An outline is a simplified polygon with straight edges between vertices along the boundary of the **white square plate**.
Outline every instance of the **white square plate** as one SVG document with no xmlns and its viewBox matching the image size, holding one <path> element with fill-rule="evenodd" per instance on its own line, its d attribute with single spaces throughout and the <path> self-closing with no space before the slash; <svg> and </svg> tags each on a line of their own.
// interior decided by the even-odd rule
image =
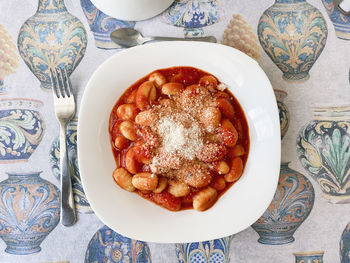
<svg viewBox="0 0 350 263">
<path fill-rule="evenodd" d="M 114 55 L 103 63 L 91 77 L 85 90 L 80 109 L 78 131 L 78 148 L 79 168 L 84 189 L 88 200 L 95 213 L 104 223 L 117 232 L 131 238 L 152 242 L 177 243 L 202 241 L 219 238 L 239 232 L 254 223 L 264 212 L 273 198 L 279 177 L 281 141 L 278 110 L 273 90 L 267 77 L 256 61 L 236 49 L 218 44 L 195 42 L 160 42 L 127 49 Z M 192 66 L 213 74 L 222 82 L 226 84 L 242 106 L 248 121 L 250 141 L 250 152 L 243 175 L 209 210 L 202 212 L 191 210 L 171 212 L 119 187 L 113 180 L 112 174 L 116 166 L 111 147 L 108 129 L 110 113 L 114 105 L 125 90 L 138 80 L 156 69 L 172 67 L 173 66 Z"/>
</svg>

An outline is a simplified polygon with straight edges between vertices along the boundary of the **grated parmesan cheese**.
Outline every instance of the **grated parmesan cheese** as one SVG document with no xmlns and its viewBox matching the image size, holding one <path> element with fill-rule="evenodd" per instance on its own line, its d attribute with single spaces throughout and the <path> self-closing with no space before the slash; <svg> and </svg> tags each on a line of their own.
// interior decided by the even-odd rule
<svg viewBox="0 0 350 263">
<path fill-rule="evenodd" d="M 197 123 L 193 122 L 191 127 L 187 128 L 180 122 L 175 120 L 171 117 L 164 117 L 159 120 L 158 129 L 159 135 L 163 138 L 162 145 L 163 149 L 167 152 L 173 154 L 178 154 L 183 158 L 187 160 L 192 160 L 195 158 L 196 154 L 201 148 L 203 146 L 203 142 L 201 130 Z"/>
<path fill-rule="evenodd" d="M 227 87 L 227 85 L 223 83 L 219 83 L 221 84 L 217 85 L 217 89 L 221 91 L 224 91 Z"/>
</svg>

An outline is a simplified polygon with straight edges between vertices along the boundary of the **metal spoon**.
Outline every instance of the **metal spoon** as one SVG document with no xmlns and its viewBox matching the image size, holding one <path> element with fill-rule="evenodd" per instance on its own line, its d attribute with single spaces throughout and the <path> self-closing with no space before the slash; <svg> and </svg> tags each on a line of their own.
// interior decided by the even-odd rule
<svg viewBox="0 0 350 263">
<path fill-rule="evenodd" d="M 110 34 L 111 40 L 117 44 L 124 47 L 131 47 L 139 45 L 141 45 L 147 42 L 156 40 L 163 41 L 200 41 L 216 43 L 216 38 L 213 36 L 202 37 L 194 38 L 186 38 L 164 37 L 143 37 L 143 35 L 138 31 L 134 29 L 128 28 L 121 28 L 114 31 Z"/>
</svg>

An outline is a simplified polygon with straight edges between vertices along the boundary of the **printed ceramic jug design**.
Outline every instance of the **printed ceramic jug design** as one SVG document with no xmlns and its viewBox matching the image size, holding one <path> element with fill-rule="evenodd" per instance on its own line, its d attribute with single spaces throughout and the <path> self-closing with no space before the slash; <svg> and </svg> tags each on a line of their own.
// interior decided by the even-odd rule
<svg viewBox="0 0 350 263">
<path fill-rule="evenodd" d="M 79 64 L 85 53 L 87 42 L 86 32 L 83 25 L 79 19 L 69 13 L 66 8 L 63 0 L 39 0 L 37 13 L 28 19 L 22 26 L 19 32 L 17 43 L 20 54 L 24 61 L 40 82 L 43 89 L 51 89 L 50 69 L 57 67 L 65 67 L 69 76 Z"/>
<path fill-rule="evenodd" d="M 6 99 L 0 100 L 0 164 L 3 163 L 23 161 L 27 161 L 40 143 L 44 135 L 45 125 L 39 111 L 43 104 L 41 101 L 30 99 L 24 99 Z"/>
<path fill-rule="evenodd" d="M 175 0 L 173 4 L 165 11 L 163 16 L 166 22 L 175 26 L 184 28 L 186 38 L 187 37 L 194 37 L 203 35 L 204 33 L 202 28 L 213 24 L 218 22 L 218 0 Z"/>
<path fill-rule="evenodd" d="M 350 40 L 350 16 L 346 16 L 346 15 L 341 13 L 335 5 L 333 0 L 322 0 L 323 5 L 324 5 L 332 23 L 333 23 L 336 35 L 338 38 L 346 40 Z"/>
<path fill-rule="evenodd" d="M 20 255 L 36 253 L 41 250 L 40 245 L 49 233 L 55 228 L 59 221 L 60 205 L 60 193 L 56 186 L 40 177 L 40 172 L 36 173 L 18 174 L 8 174 L 8 178 L 0 183 L 0 236 L 5 242 L 7 246 L 5 252 Z"/>
<path fill-rule="evenodd" d="M 313 187 L 310 181 L 303 175 L 289 168 L 287 163 L 282 163 L 281 165 L 280 176 L 276 192 L 270 205 L 263 215 L 259 220 L 252 225 L 253 229 L 258 233 L 260 237 L 258 241 L 263 244 L 275 245 L 279 245 L 293 242 L 295 240 L 293 236 L 294 233 L 297 229 L 306 219 L 309 215 L 313 207 L 315 195 Z"/>
<path fill-rule="evenodd" d="M 120 48 L 122 47 L 112 41 L 110 37 L 111 32 L 119 28 L 132 28 L 135 26 L 135 22 L 118 20 L 112 17 L 108 16 L 94 6 L 90 0 L 80 0 L 81 6 L 87 19 L 90 28 L 94 36 L 95 41 L 95 45 L 99 48 L 106 49 Z"/>
<path fill-rule="evenodd" d="M 229 236 L 223 238 L 202 242 L 187 243 L 179 244 L 175 244 L 177 258 L 179 263 L 190 263 L 194 262 L 207 263 L 230 263 L 229 254 L 230 248 L 230 244 L 234 236 Z"/>
<path fill-rule="evenodd" d="M 349 223 L 344 230 L 341 237 L 340 244 L 340 255 L 341 263 L 350 263 L 350 223 Z"/>
<path fill-rule="evenodd" d="M 303 252 L 293 253 L 295 257 L 295 262 L 298 263 L 323 263 L 323 258 L 324 252 L 322 251 L 318 251 L 314 252 Z"/>
<path fill-rule="evenodd" d="M 85 263 L 105 262 L 109 263 L 116 262 L 134 262 L 151 263 L 151 257 L 149 248 L 147 243 L 140 241 L 131 239 L 123 236 L 115 232 L 107 226 L 104 226 L 96 232 L 90 241 L 86 252 L 85 259 Z"/>
<path fill-rule="evenodd" d="M 323 192 L 323 196 L 331 203 L 350 203 L 350 107 L 330 107 L 328 108 L 318 108 L 314 109 L 314 119 L 300 131 L 297 141 L 297 151 L 301 164 L 310 175 L 312 175 L 319 184 Z"/>
<path fill-rule="evenodd" d="M 326 42 L 328 31 L 326 21 L 318 9 L 306 2 L 306 0 L 276 0 L 274 5 L 267 9 L 261 17 L 258 26 L 258 36 L 262 47 L 267 54 L 283 73 L 284 80 L 296 81 L 307 80 L 309 77 L 309 71 L 323 50 Z"/>
</svg>

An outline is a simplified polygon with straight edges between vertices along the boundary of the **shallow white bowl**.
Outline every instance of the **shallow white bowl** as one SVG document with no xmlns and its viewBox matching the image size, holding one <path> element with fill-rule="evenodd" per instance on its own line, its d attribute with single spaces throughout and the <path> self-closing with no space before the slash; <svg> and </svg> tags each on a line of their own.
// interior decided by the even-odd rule
<svg viewBox="0 0 350 263">
<path fill-rule="evenodd" d="M 84 92 L 80 108 L 78 131 L 78 153 L 80 174 L 87 198 L 97 216 L 108 226 L 119 233 L 132 238 L 152 242 L 173 243 L 202 241 L 224 237 L 238 232 L 248 227 L 260 217 L 271 202 L 278 182 L 280 162 L 280 131 L 278 111 L 274 94 L 270 82 L 257 62 L 238 50 L 218 44 L 191 42 L 160 42 L 128 49 L 116 54 L 104 62 L 91 77 Z M 116 167 L 111 148 L 108 129 L 109 119 L 112 108 L 127 87 L 154 70 L 174 66 L 193 66 L 213 74 L 226 84 L 241 104 L 248 120 L 250 140 L 250 151 L 244 173 L 240 180 L 223 195 L 213 207 L 204 212 L 190 210 L 171 212 L 117 186 L 112 177 L 112 172 Z"/>
<path fill-rule="evenodd" d="M 155 16 L 159 14 L 169 7 L 174 0 L 114 0 L 91 0 L 95 6 L 103 12 L 110 16 L 121 20 L 134 21 L 138 21 L 147 19 Z"/>
</svg>

